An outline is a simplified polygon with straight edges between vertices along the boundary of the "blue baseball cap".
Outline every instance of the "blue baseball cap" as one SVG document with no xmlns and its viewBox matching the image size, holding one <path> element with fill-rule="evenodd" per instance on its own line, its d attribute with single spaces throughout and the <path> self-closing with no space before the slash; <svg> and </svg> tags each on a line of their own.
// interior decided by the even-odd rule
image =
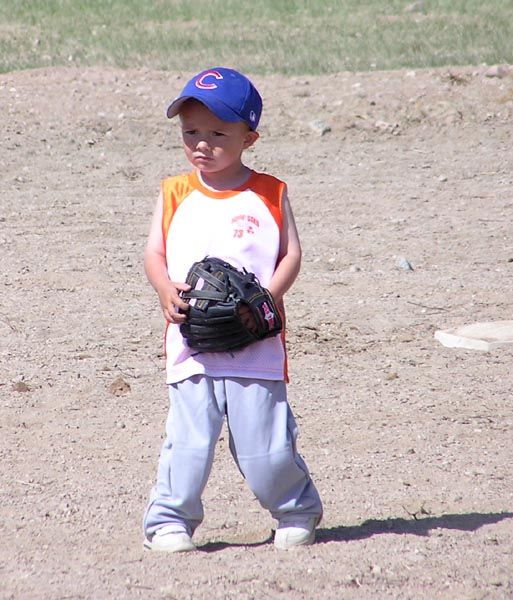
<svg viewBox="0 0 513 600">
<path fill-rule="evenodd" d="M 220 67 L 216 67 L 201 72 L 193 77 L 186 85 L 179 96 L 171 102 L 167 110 L 168 119 L 178 114 L 183 103 L 189 99 L 196 99 L 202 103 L 221 120 L 229 122 L 235 122 L 242 121 L 247 123 L 251 130 L 256 130 L 259 122 L 262 110 L 262 100 L 260 95 L 249 79 L 242 74 L 232 69 Z"/>
</svg>

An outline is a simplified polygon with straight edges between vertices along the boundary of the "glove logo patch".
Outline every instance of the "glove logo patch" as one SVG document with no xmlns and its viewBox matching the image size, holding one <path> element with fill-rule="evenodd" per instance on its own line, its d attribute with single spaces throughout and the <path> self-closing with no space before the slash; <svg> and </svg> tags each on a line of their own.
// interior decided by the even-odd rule
<svg viewBox="0 0 513 600">
<path fill-rule="evenodd" d="M 262 303 L 262 309 L 264 313 L 264 319 L 267 321 L 269 329 L 273 329 L 275 325 L 275 315 L 274 313 L 269 306 L 267 302 Z"/>
</svg>

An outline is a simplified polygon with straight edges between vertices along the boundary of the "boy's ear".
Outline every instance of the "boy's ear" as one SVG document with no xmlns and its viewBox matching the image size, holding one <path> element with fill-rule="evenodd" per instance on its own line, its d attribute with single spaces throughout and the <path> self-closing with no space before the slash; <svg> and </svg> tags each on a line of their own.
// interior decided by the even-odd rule
<svg viewBox="0 0 513 600">
<path fill-rule="evenodd" d="M 259 137 L 259 133 L 251 130 L 247 132 L 247 133 L 244 140 L 244 149 L 246 149 L 250 147 L 256 142 Z"/>
</svg>

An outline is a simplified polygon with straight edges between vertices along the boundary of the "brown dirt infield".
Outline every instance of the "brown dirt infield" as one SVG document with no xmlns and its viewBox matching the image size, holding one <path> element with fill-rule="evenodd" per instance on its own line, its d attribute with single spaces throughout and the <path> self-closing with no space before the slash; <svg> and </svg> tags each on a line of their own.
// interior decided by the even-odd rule
<svg viewBox="0 0 513 600">
<path fill-rule="evenodd" d="M 467 68 L 293 78 L 255 77 L 265 101 L 260 140 L 248 156 L 249 165 L 286 179 L 304 245 L 302 274 L 287 298 L 291 368 L 290 400 L 301 428 L 300 445 L 325 502 L 325 517 L 313 547 L 279 554 L 269 542 L 273 522 L 252 497 L 229 457 L 224 433 L 205 495 L 206 520 L 197 534 L 199 553 L 167 557 L 142 550 L 141 517 L 154 476 L 167 408 L 162 356 L 162 321 L 156 298 L 143 274 L 142 253 L 160 178 L 186 169 L 176 127 L 164 119 L 165 103 L 179 91 L 188 75 L 143 71 L 49 69 L 0 75 L 1 145 L 0 251 L 2 287 L 0 305 L 0 597 L 8 599 L 196 598 L 493 599 L 513 597 L 513 439 L 511 349 L 487 353 L 443 348 L 433 339 L 434 330 L 477 321 L 511 319 L 513 300 L 512 192 L 513 76 L 510 69 L 488 78 L 485 66 Z M 400 256 L 411 262 L 412 272 L 396 266 Z"/>
</svg>

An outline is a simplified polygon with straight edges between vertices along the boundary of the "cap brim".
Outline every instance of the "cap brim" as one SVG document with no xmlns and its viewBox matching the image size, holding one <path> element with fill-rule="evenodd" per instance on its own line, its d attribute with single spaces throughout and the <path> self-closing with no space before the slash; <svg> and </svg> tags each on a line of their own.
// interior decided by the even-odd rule
<svg viewBox="0 0 513 600">
<path fill-rule="evenodd" d="M 199 94 L 182 96 L 174 100 L 169 106 L 166 113 L 168 118 L 172 118 L 179 114 L 181 108 L 185 101 L 191 99 L 195 99 L 203 104 L 222 121 L 233 122 L 246 122 L 243 118 L 224 103 L 211 97 L 205 97 L 204 95 L 197 93 Z"/>
<path fill-rule="evenodd" d="M 184 102 L 190 98 L 191 97 L 187 96 L 185 97 L 181 97 L 174 100 L 169 106 L 166 113 L 168 118 L 172 118 L 176 116 L 179 112 L 180 109 Z"/>
</svg>

